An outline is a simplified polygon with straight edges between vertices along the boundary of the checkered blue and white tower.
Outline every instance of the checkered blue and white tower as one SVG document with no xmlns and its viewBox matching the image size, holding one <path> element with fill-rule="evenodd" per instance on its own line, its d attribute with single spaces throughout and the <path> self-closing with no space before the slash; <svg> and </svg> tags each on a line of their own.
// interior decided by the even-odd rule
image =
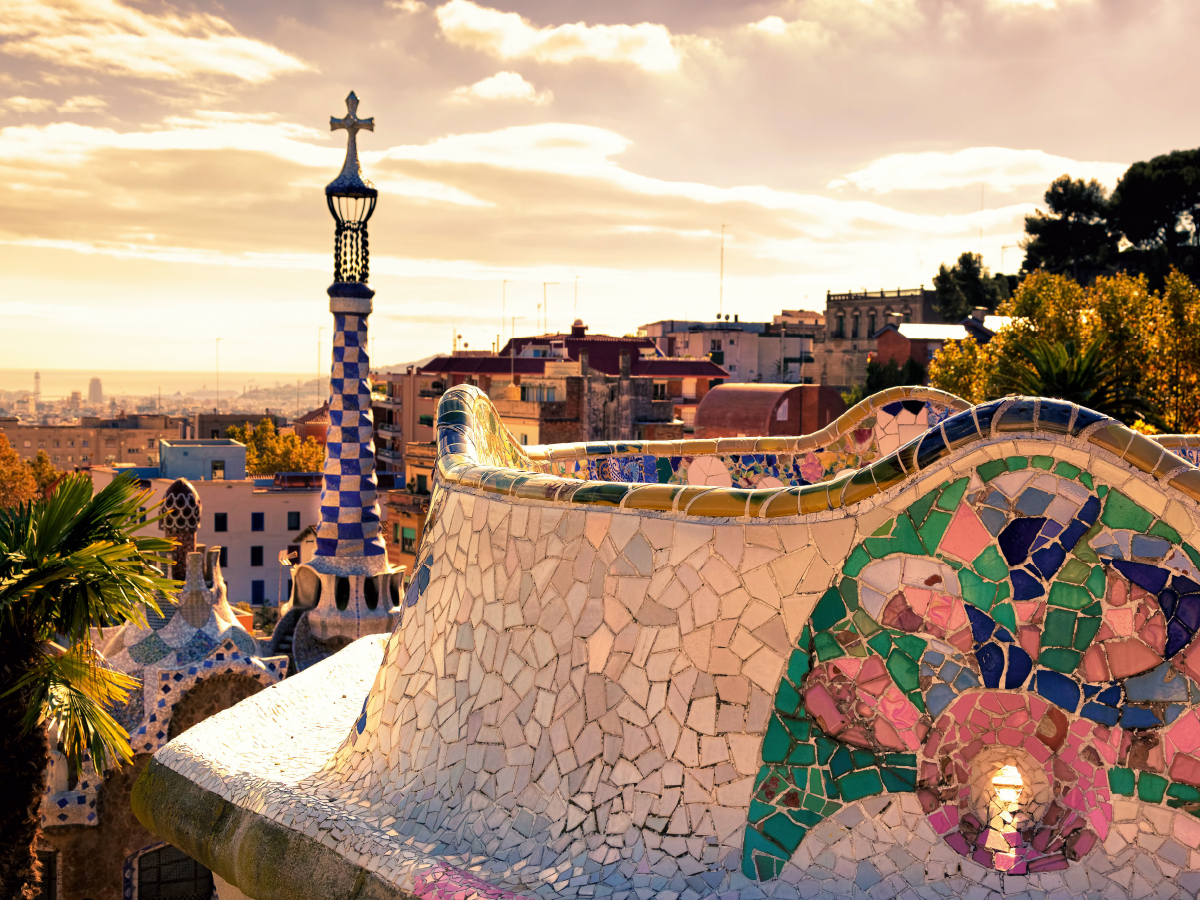
<svg viewBox="0 0 1200 900">
<path fill-rule="evenodd" d="M 348 116 L 330 119 L 331 129 L 345 129 L 348 133 L 347 155 L 340 175 L 326 187 L 327 204 L 336 221 L 334 282 L 327 290 L 334 322 L 328 432 L 321 503 L 321 520 L 317 529 L 314 569 L 334 575 L 377 575 L 387 570 L 386 551 L 380 528 L 369 377 L 368 322 L 374 291 L 366 285 L 369 277 L 367 223 L 375 207 L 378 191 L 362 176 L 355 139 L 359 129 L 373 130 L 373 118 L 357 118 L 358 99 L 353 92 L 347 98 Z"/>
</svg>

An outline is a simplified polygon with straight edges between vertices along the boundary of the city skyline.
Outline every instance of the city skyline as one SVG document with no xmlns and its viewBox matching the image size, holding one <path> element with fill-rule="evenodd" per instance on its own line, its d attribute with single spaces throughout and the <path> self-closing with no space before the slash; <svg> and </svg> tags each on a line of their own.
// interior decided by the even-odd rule
<svg viewBox="0 0 1200 900">
<path fill-rule="evenodd" d="M 964 250 L 979 251 L 992 269 L 1017 270 L 1022 222 L 1055 176 L 1095 177 L 1111 188 L 1128 163 L 1199 143 L 1196 125 L 1161 110 L 1184 102 L 1184 84 L 1167 76 L 1200 22 L 1200 11 L 1179 0 L 1164 0 L 1131 10 L 1107 0 L 999 0 L 935 4 L 911 0 L 658 4 L 404 2 L 225 7 L 204 1 L 185 8 L 80 0 L 53 5 L 24 0 L 11 6 L 0 29 L 1 257 L 6 273 L 0 318 L 7 367 L 208 371 L 220 337 L 220 368 L 247 373 L 316 369 L 333 230 L 320 190 L 339 168 L 345 139 L 324 126 L 351 88 L 378 125 L 360 143 L 365 171 L 382 192 L 371 226 L 375 304 L 373 364 L 388 365 L 449 351 L 454 333 L 482 350 L 501 332 L 501 297 L 519 332 L 533 333 L 546 281 L 551 331 L 580 316 L 594 331 L 621 334 L 660 318 L 711 319 L 718 310 L 719 233 L 727 225 L 723 311 L 762 321 L 781 308 L 821 308 L 826 291 L 916 287 Z"/>
</svg>

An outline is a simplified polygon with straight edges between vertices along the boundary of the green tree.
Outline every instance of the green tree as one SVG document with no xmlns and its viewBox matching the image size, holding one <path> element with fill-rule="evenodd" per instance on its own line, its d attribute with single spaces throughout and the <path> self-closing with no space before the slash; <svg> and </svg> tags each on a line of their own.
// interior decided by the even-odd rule
<svg viewBox="0 0 1200 900">
<path fill-rule="evenodd" d="M 144 604 L 156 609 L 155 592 L 177 589 L 178 583 L 162 577 L 154 565 L 168 563 L 163 555 L 174 545 L 168 539 L 135 537 L 149 493 L 122 476 L 94 496 L 90 478 L 84 473 L 67 475 L 50 494 L 0 510 L 0 724 L 0 876 L 0 898 L 30 898 L 37 873 L 35 846 L 39 829 L 39 810 L 48 770 L 47 722 L 56 724 L 63 752 L 69 763 L 78 767 L 86 750 L 101 773 L 109 763 L 132 759 L 128 736 L 107 709 L 125 699 L 137 680 L 107 668 L 91 641 L 91 627 L 107 627 L 130 619 L 145 625 Z"/>
<path fill-rule="evenodd" d="M 28 464 L 22 461 L 5 434 L 0 433 L 0 509 L 5 509 L 33 498 L 39 489 Z"/>
<path fill-rule="evenodd" d="M 1008 280 L 1002 275 L 992 276 L 979 255 L 964 251 L 953 266 L 947 268 L 943 263 L 933 281 L 936 293 L 935 308 L 945 322 L 958 322 L 967 316 L 977 307 L 983 307 L 993 312 L 1009 292 Z"/>
<path fill-rule="evenodd" d="M 1068 273 L 1077 279 L 1089 281 L 1101 273 L 1117 253 L 1118 238 L 1109 225 L 1110 205 L 1106 190 L 1098 181 L 1072 180 L 1069 175 L 1062 175 L 1051 183 L 1044 196 L 1049 213 L 1039 210 L 1025 218 L 1026 238 L 1021 242 L 1026 254 L 1022 270 L 1027 273 L 1039 270 Z"/>
<path fill-rule="evenodd" d="M 920 385 L 925 382 L 925 368 L 912 359 L 907 359 L 901 367 L 893 358 L 881 363 L 874 359 L 869 359 L 867 363 L 865 382 L 841 393 L 842 398 L 847 407 L 852 406 L 866 397 L 895 386 Z"/>
<path fill-rule="evenodd" d="M 65 473 L 54 466 L 48 454 L 43 450 L 38 450 L 35 459 L 27 463 L 39 491 L 44 492 Z"/>
<path fill-rule="evenodd" d="M 316 440 L 310 437 L 302 442 L 296 434 L 279 435 L 271 418 L 264 418 L 254 427 L 248 422 L 242 427 L 232 426 L 227 429 L 226 436 L 247 445 L 247 473 L 253 476 L 266 476 L 281 472 L 317 472 L 323 470 L 324 450 Z"/>
<path fill-rule="evenodd" d="M 1074 341 L 1052 342 L 1039 337 L 1027 337 L 1010 345 L 1006 356 L 1002 358 L 996 381 L 998 393 L 1062 399 L 1127 422 L 1143 418 L 1145 406 L 1108 352 L 1104 335 L 1098 335 L 1086 346 L 1079 348 Z"/>
<path fill-rule="evenodd" d="M 1162 155 L 1131 165 L 1122 177 L 1113 193 L 1111 201 L 1113 224 L 1133 246 L 1121 254 L 1121 265 L 1129 271 L 1147 273 L 1156 288 L 1164 285 L 1170 269 L 1175 267 L 1194 280 L 1200 279 L 1200 148 Z"/>
</svg>

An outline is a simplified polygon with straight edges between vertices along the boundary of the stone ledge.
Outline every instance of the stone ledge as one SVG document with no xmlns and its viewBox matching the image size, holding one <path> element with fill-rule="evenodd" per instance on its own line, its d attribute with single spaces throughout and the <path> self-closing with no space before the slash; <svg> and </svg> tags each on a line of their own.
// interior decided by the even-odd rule
<svg viewBox="0 0 1200 900">
<path fill-rule="evenodd" d="M 151 831 L 181 849 L 256 900 L 298 900 L 319 897 L 323 900 L 412 900 L 416 895 L 390 885 L 373 873 L 351 863 L 334 850 L 305 835 L 224 800 L 153 759 L 134 786 L 131 802 L 137 818 Z"/>
</svg>

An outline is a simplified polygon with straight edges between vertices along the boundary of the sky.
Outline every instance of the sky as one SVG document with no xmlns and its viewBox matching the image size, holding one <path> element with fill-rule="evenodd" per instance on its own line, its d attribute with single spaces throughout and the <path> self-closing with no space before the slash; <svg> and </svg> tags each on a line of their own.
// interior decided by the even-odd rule
<svg viewBox="0 0 1200 900">
<path fill-rule="evenodd" d="M 373 361 L 384 366 L 450 351 L 456 334 L 473 349 L 488 349 L 500 334 L 564 329 L 578 316 L 594 331 L 623 334 L 658 318 L 709 319 L 721 311 L 759 322 L 784 308 L 823 308 L 826 292 L 930 285 L 939 264 L 978 251 L 993 271 L 1019 268 L 1023 217 L 1036 209 L 1050 180 L 1065 173 L 1114 185 L 1130 162 L 1200 145 L 1190 67 L 1200 16 L 1196 0 L 608 0 L 258 0 L 251 2 L 128 0 L 0 0 L 0 368 L 310 372 L 328 355 L 333 227 L 322 193 L 345 157 L 345 134 L 327 128 L 353 89 L 376 130 L 358 135 L 364 170 L 381 193 L 370 227 Z M 719 276 L 724 225 L 724 281 Z"/>
</svg>

